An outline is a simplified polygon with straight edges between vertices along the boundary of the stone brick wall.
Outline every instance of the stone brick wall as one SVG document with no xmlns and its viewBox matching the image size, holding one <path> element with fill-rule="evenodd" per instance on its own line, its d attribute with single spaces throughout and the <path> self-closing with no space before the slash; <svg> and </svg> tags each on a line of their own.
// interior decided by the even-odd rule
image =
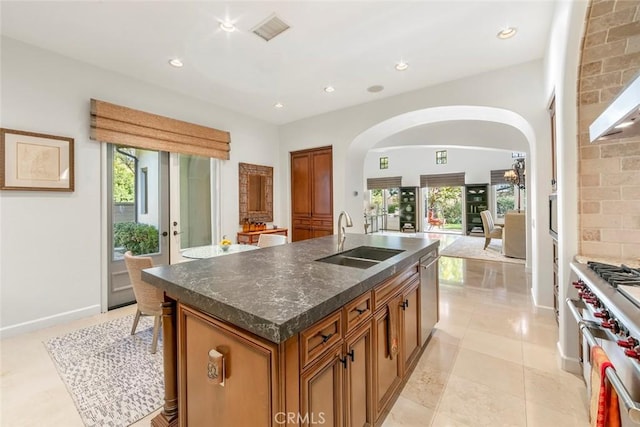
<svg viewBox="0 0 640 427">
<path fill-rule="evenodd" d="M 636 259 L 640 257 L 640 138 L 606 141 L 594 143 L 589 142 L 588 127 L 625 85 L 640 72 L 640 0 L 592 0 L 588 11 L 582 50 L 578 87 L 579 175 L 580 254 L 593 257 L 607 257 L 627 259 Z"/>
</svg>

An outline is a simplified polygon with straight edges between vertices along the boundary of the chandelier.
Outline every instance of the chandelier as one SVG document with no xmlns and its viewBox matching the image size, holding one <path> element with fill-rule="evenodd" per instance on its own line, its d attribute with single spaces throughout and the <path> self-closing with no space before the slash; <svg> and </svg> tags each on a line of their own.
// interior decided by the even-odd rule
<svg viewBox="0 0 640 427">
<path fill-rule="evenodd" d="M 513 163 L 512 168 L 508 170 L 504 173 L 504 177 L 505 181 L 513 185 L 517 186 L 518 190 L 517 199 L 517 209 L 519 213 L 521 209 L 520 190 L 525 189 L 525 177 L 526 173 L 525 166 L 525 162 L 524 158 L 519 158 Z"/>
<path fill-rule="evenodd" d="M 504 177 L 505 181 L 513 185 L 517 185 L 519 190 L 521 189 L 525 189 L 525 173 L 526 175 L 525 167 L 524 158 L 517 159 L 512 166 L 512 169 L 508 170 L 504 173 Z"/>
</svg>

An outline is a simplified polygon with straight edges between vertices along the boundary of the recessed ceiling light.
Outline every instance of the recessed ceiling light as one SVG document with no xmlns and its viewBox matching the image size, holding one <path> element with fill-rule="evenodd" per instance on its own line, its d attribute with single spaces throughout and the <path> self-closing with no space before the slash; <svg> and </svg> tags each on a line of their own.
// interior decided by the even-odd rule
<svg viewBox="0 0 640 427">
<path fill-rule="evenodd" d="M 409 65 L 405 62 L 404 61 L 400 61 L 395 65 L 395 69 L 399 71 L 403 71 L 407 69 Z"/>
<path fill-rule="evenodd" d="M 184 64 L 183 63 L 180 59 L 175 58 L 170 60 L 169 59 L 169 64 L 174 67 L 178 68 L 183 67 Z"/>
<path fill-rule="evenodd" d="M 376 93 L 380 92 L 384 90 L 384 86 L 380 85 L 375 85 L 368 87 L 366 90 L 372 93 Z"/>
<path fill-rule="evenodd" d="M 274 103 L 274 107 L 279 109 L 284 107 L 284 105 L 282 103 L 278 102 L 275 105 Z"/>
<path fill-rule="evenodd" d="M 328 93 L 331 93 L 335 91 L 335 88 L 332 86 L 328 86 L 324 88 L 324 91 Z"/>
<path fill-rule="evenodd" d="M 508 27 L 503 29 L 497 33 L 497 37 L 500 39 L 508 39 L 516 35 L 517 31 L 518 30 L 514 27 Z"/>
<path fill-rule="evenodd" d="M 221 24 L 219 25 L 222 30 L 226 32 L 232 32 L 236 30 L 236 28 L 234 24 L 232 22 L 228 21 L 224 21 L 219 23 Z"/>
</svg>

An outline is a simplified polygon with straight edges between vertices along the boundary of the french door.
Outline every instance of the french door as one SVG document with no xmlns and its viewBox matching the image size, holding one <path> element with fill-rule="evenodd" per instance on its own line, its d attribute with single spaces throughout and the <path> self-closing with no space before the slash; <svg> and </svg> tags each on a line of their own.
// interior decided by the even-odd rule
<svg viewBox="0 0 640 427">
<path fill-rule="evenodd" d="M 109 265 L 107 301 L 109 309 L 133 303 L 135 299 L 124 261 L 124 253 L 129 250 L 135 255 L 142 255 L 152 257 L 154 265 L 171 264 L 184 261 L 181 252 L 191 247 L 210 245 L 219 238 L 219 227 L 215 225 L 219 222 L 217 193 L 218 171 L 218 161 L 205 157 L 145 150 L 108 144 L 107 155 L 107 171 L 108 229 Z"/>
</svg>

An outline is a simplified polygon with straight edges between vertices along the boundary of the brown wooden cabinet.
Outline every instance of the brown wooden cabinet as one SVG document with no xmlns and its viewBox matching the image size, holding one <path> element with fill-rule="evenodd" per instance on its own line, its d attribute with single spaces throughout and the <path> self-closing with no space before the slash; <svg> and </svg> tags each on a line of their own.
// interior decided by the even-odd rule
<svg viewBox="0 0 640 427">
<path fill-rule="evenodd" d="M 178 347 L 180 423 L 181 426 L 199 426 L 210 425 L 214 419 L 216 426 L 272 426 L 277 411 L 276 400 L 271 398 L 276 392 L 276 346 L 243 333 L 223 323 L 199 313 L 180 304 L 178 315 L 180 327 Z M 217 384 L 209 377 L 209 350 L 216 350 L 224 355 L 223 384 Z"/>
<path fill-rule="evenodd" d="M 177 313 L 177 347 L 178 421 L 180 426 L 210 425 L 214 420 L 217 427 L 257 426 L 269 427 L 322 425 L 326 426 L 365 427 L 380 425 L 399 393 L 399 388 L 415 365 L 423 347 L 421 336 L 421 291 L 417 263 L 391 277 L 282 343 L 275 344 L 179 303 Z M 390 353 L 391 337 L 397 338 L 397 354 Z M 170 342 L 172 329 L 169 325 L 166 333 Z"/>
<path fill-rule="evenodd" d="M 259 231 L 247 232 L 237 232 L 237 243 L 242 244 L 257 245 L 259 238 L 260 234 L 271 234 L 288 236 L 288 229 L 284 228 L 278 228 L 274 229 L 268 229 Z"/>
<path fill-rule="evenodd" d="M 395 334 L 399 338 L 399 326 L 396 322 L 394 330 L 390 317 L 392 309 L 396 311 L 396 320 L 399 316 L 401 300 L 401 295 L 397 295 L 392 298 L 374 315 L 373 322 L 373 343 L 374 347 L 373 370 L 373 394 L 375 417 L 377 420 L 383 413 L 387 404 L 393 396 L 402 379 L 401 353 L 392 356 L 390 347 L 391 334 Z"/>
<path fill-rule="evenodd" d="M 343 391 L 344 366 L 345 362 L 341 344 L 335 346 L 322 358 L 303 372 L 300 378 L 300 426 L 320 425 L 339 427 L 343 425 L 344 410 Z"/>
<path fill-rule="evenodd" d="M 291 186 L 292 242 L 296 241 L 325 236 L 333 234 L 333 208 L 332 185 L 332 147 L 327 147 L 300 151 L 290 153 L 291 163 Z"/>
<path fill-rule="evenodd" d="M 345 390 L 345 427 L 364 427 L 373 426 L 374 422 L 373 413 L 372 388 L 372 356 L 373 352 L 371 322 L 367 321 L 345 339 L 344 350 L 346 361 Z"/>
<path fill-rule="evenodd" d="M 411 365 L 420 353 L 421 343 L 421 335 L 419 297 L 419 280 L 416 278 L 404 289 L 401 298 L 401 314 L 400 318 L 402 331 L 403 359 L 403 372 Z"/>
</svg>

